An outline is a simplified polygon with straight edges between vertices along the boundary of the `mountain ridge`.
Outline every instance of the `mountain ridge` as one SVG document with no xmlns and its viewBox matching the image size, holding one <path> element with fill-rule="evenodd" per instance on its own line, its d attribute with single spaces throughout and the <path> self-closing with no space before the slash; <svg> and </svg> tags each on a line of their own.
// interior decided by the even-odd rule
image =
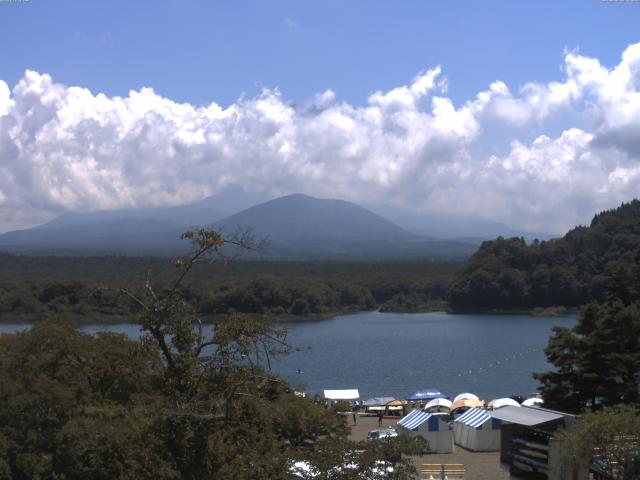
<svg viewBox="0 0 640 480">
<path fill-rule="evenodd" d="M 90 255 L 111 254 L 164 256 L 178 254 L 186 248 L 185 242 L 178 240 L 181 232 L 199 226 L 221 228 L 231 234 L 235 229 L 248 227 L 258 236 L 271 239 L 270 257 L 277 259 L 368 259 L 421 258 L 459 259 L 469 256 L 481 242 L 483 238 L 461 238 L 449 239 L 437 238 L 414 232 L 369 209 L 349 201 L 337 199 L 321 199 L 298 193 L 254 203 L 265 196 L 247 194 L 242 189 L 231 188 L 218 195 L 190 204 L 173 207 L 151 207 L 129 210 L 118 210 L 63 214 L 47 223 L 30 229 L 18 230 L 0 235 L 0 249 L 11 253 L 38 254 Z"/>
</svg>

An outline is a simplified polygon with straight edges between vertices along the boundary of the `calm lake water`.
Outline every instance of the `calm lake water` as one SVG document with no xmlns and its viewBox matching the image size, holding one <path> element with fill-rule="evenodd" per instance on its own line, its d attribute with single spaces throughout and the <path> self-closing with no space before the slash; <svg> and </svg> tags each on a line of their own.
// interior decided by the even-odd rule
<svg viewBox="0 0 640 480">
<path fill-rule="evenodd" d="M 286 323 L 289 342 L 301 350 L 275 360 L 271 367 L 295 385 L 312 394 L 321 393 L 323 389 L 358 388 L 363 399 L 375 396 L 388 396 L 404 398 L 413 391 L 423 388 L 437 388 L 452 397 L 461 392 L 472 392 L 487 400 L 517 394 L 525 395 L 535 391 L 538 385 L 531 373 L 550 369 L 543 352 L 554 325 L 572 327 L 577 320 L 575 315 L 556 317 L 534 317 L 523 315 L 450 315 L 443 313 L 413 314 L 397 314 L 373 312 L 363 312 L 322 321 Z M 107 325 L 93 324 L 82 328 L 89 333 L 105 330 L 125 333 L 134 338 L 139 336 L 139 327 L 134 324 Z M 27 324 L 2 324 L 0 332 L 9 332 L 28 328 Z"/>
</svg>

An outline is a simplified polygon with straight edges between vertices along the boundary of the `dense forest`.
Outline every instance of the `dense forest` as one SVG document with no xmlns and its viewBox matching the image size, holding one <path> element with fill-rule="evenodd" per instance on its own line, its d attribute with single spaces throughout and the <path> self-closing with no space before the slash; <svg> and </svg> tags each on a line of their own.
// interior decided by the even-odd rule
<svg viewBox="0 0 640 480">
<path fill-rule="evenodd" d="M 183 285 L 183 292 L 205 317 L 234 312 L 273 316 L 279 319 L 300 318 L 320 318 L 342 313 L 378 308 L 387 311 L 425 311 L 444 308 L 448 285 L 459 263 L 405 262 L 261 262 L 236 260 L 231 262 L 201 265 Z M 121 294 L 123 289 L 136 290 L 148 283 L 159 287 L 171 278 L 171 261 L 162 258 L 102 257 L 46 257 L 0 254 L 0 321 L 37 321 L 53 314 L 69 313 L 84 321 L 118 321 L 132 317 L 139 309 L 129 296 Z"/>
<path fill-rule="evenodd" d="M 528 245 L 520 238 L 499 238 L 495 241 L 485 242 L 457 273 L 449 288 L 449 302 L 453 311 L 476 310 L 520 310 L 553 306 L 578 307 L 592 301 L 605 301 L 611 279 L 633 259 L 640 245 L 640 201 L 634 200 L 617 208 L 597 214 L 588 227 L 582 226 L 573 229 L 561 238 L 541 242 L 535 241 Z"/>
</svg>

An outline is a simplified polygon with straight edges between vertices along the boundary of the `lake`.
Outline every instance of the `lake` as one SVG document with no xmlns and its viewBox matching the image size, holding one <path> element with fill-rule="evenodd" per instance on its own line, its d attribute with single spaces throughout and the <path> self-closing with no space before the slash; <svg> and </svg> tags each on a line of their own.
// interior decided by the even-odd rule
<svg viewBox="0 0 640 480">
<path fill-rule="evenodd" d="M 571 327 L 578 321 L 575 315 L 556 317 L 535 317 L 524 315 L 452 315 L 443 313 L 405 314 L 363 312 L 320 321 L 291 322 L 284 324 L 288 331 L 288 341 L 301 350 L 275 360 L 272 364 L 273 369 L 298 387 L 312 394 L 321 393 L 323 389 L 358 388 L 363 399 L 375 396 L 388 396 L 404 398 L 413 391 L 423 388 L 437 388 L 452 397 L 461 392 L 473 392 L 485 400 L 518 394 L 525 395 L 536 391 L 538 384 L 532 377 L 532 372 L 542 372 L 550 369 L 543 352 L 554 325 Z M 102 330 L 124 332 L 135 339 L 140 335 L 136 324 L 93 324 L 82 327 L 84 331 L 91 333 Z M 0 332 L 9 332 L 28 328 L 27 324 L 1 324 Z"/>
</svg>

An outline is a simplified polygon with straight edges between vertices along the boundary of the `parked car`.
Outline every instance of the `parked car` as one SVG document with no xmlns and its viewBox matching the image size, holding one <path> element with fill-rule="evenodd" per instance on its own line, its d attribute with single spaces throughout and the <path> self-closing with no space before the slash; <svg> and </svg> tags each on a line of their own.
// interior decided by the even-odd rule
<svg viewBox="0 0 640 480">
<path fill-rule="evenodd" d="M 391 428 L 381 428 L 379 429 L 375 429 L 368 432 L 368 438 L 367 436 L 368 441 L 375 441 L 382 438 L 387 438 L 399 436 L 395 429 Z"/>
</svg>

